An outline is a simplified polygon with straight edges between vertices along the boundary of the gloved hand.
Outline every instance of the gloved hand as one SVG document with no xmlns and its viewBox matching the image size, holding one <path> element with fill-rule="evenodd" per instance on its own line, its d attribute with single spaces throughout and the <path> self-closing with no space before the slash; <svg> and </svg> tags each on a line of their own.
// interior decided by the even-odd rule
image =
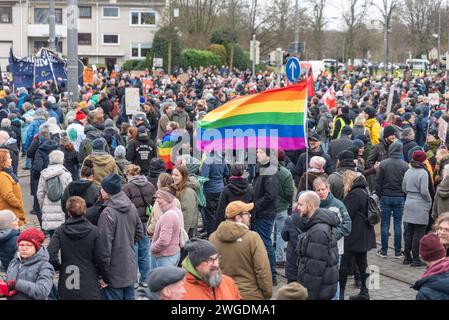
<svg viewBox="0 0 449 320">
<path fill-rule="evenodd" d="M 13 280 L 6 282 L 2 280 L 0 280 L 0 296 L 4 296 L 8 297 L 12 296 L 17 293 L 16 292 L 14 289 L 15 289 L 15 281 Z"/>
</svg>

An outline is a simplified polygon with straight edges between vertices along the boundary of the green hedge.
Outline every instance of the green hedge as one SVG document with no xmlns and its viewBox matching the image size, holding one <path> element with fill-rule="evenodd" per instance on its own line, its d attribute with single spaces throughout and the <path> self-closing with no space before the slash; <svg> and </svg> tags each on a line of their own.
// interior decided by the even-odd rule
<svg viewBox="0 0 449 320">
<path fill-rule="evenodd" d="M 212 65 L 219 67 L 221 64 L 221 60 L 219 56 L 209 51 L 200 50 L 192 49 L 184 49 L 181 54 L 181 66 L 185 71 L 189 66 L 193 68 L 198 68 L 202 66 L 205 67 Z"/>
<path fill-rule="evenodd" d="M 220 44 L 212 44 L 206 49 L 211 52 L 212 52 L 220 57 L 221 64 L 226 65 L 228 64 L 228 54 L 226 50 L 225 46 L 224 46 Z"/>
</svg>

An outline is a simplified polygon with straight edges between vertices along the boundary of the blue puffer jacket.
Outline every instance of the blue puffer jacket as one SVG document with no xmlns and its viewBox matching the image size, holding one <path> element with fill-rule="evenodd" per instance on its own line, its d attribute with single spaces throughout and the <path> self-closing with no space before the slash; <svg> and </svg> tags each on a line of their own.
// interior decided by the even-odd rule
<svg viewBox="0 0 449 320">
<path fill-rule="evenodd" d="M 18 255 L 12 260 L 8 268 L 7 275 L 7 281 L 14 280 L 16 281 L 15 290 L 18 292 L 7 300 L 46 300 L 50 294 L 53 284 L 54 270 L 53 266 L 49 263 L 49 255 L 47 251 L 43 246 L 30 258 L 25 260 L 18 257 Z"/>
<path fill-rule="evenodd" d="M 298 258 L 296 252 L 297 244 L 299 235 L 303 232 L 300 230 L 304 230 L 307 223 L 307 219 L 301 218 L 298 213 L 294 213 L 286 219 L 281 235 L 284 241 L 288 242 L 287 247 L 286 260 L 285 273 L 285 277 L 290 281 L 297 281 L 298 270 L 297 261 Z"/>
<path fill-rule="evenodd" d="M 0 230 L 0 261 L 5 271 L 7 270 L 9 264 L 13 258 L 15 253 L 17 252 L 17 243 L 16 243 L 19 233 L 19 231 L 11 229 L 5 230 Z"/>
<path fill-rule="evenodd" d="M 41 125 L 47 121 L 43 118 L 37 118 L 32 121 L 28 128 L 25 141 L 25 149 L 28 149 L 32 141 L 34 136 L 39 132 L 39 129 L 40 125 Z"/>
<path fill-rule="evenodd" d="M 412 287 L 413 289 L 418 290 L 416 300 L 449 300 L 449 257 L 438 262 L 431 267 L 427 269 L 425 273 L 422 278 L 417 281 Z"/>
<path fill-rule="evenodd" d="M 213 156 L 209 155 L 206 159 L 204 163 L 201 168 L 200 175 L 209 179 L 204 186 L 204 193 L 221 193 L 224 188 L 224 178 L 229 177 L 229 170 L 223 158 L 217 155 Z"/>
</svg>

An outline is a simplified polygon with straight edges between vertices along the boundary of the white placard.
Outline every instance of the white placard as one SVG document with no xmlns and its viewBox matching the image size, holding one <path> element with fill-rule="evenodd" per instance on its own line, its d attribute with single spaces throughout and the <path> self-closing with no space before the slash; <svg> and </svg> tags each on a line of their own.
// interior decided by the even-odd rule
<svg viewBox="0 0 449 320">
<path fill-rule="evenodd" d="M 156 67 L 163 67 L 163 58 L 154 58 L 153 61 L 153 66 Z"/>
<path fill-rule="evenodd" d="M 137 88 L 126 88 L 125 91 L 126 111 L 127 116 L 128 115 L 132 115 L 140 111 L 140 100 L 139 89 Z"/>
<path fill-rule="evenodd" d="M 438 128 L 439 128 L 438 132 L 438 136 L 441 140 L 443 144 L 444 143 L 446 142 L 446 137 L 447 133 L 448 123 L 444 120 L 441 118 L 439 119 Z"/>
<path fill-rule="evenodd" d="M 429 104 L 432 105 L 439 105 L 440 101 L 440 98 L 438 93 L 430 93 L 428 94 L 429 100 Z"/>
</svg>

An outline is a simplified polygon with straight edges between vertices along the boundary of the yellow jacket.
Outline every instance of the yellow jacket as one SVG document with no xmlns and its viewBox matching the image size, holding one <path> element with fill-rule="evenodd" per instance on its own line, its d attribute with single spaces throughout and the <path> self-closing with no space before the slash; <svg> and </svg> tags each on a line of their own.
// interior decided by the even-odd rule
<svg viewBox="0 0 449 320">
<path fill-rule="evenodd" d="M 6 209 L 11 210 L 16 216 L 19 220 L 19 224 L 20 226 L 26 223 L 24 207 L 23 202 L 22 195 L 19 183 L 15 182 L 15 180 L 7 173 L 3 171 L 0 171 L 0 210 Z"/>
<path fill-rule="evenodd" d="M 379 123 L 375 118 L 371 118 L 371 119 L 366 120 L 365 124 L 365 128 L 369 131 L 370 135 L 371 142 L 373 146 L 379 143 L 380 139 L 380 135 L 381 127 Z"/>
</svg>

